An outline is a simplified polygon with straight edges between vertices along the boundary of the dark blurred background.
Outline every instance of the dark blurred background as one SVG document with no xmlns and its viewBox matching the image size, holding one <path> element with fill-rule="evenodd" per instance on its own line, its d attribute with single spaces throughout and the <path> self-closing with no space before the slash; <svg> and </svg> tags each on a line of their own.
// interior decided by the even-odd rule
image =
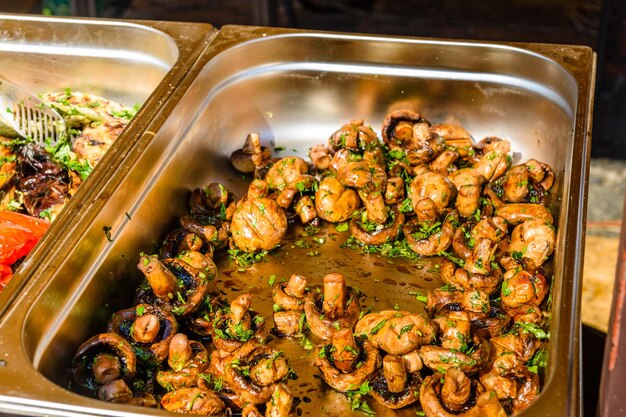
<svg viewBox="0 0 626 417">
<path fill-rule="evenodd" d="M 626 159 L 626 69 L 626 37 L 624 31 L 624 0 L 488 0 L 478 1 L 456 0 L 435 1 L 415 0 L 194 0 L 181 1 L 161 0 L 3 0 L 0 5 L 0 11 L 23 13 L 46 13 L 63 15 L 96 16 L 119 18 L 207 22 L 217 27 L 227 24 L 239 24 L 427 37 L 575 44 L 591 46 L 598 54 L 598 83 L 596 93 L 592 156 L 598 158 Z"/>
</svg>

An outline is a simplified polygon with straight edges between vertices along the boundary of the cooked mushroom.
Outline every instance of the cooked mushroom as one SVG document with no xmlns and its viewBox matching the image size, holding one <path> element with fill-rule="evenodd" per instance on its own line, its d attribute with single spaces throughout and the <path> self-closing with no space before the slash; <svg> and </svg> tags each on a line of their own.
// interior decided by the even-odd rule
<svg viewBox="0 0 626 417">
<path fill-rule="evenodd" d="M 360 200 L 358 194 L 355 190 L 345 187 L 334 177 L 326 177 L 320 183 L 315 195 L 315 206 L 319 217 L 332 223 L 337 223 L 345 221 L 349 219 L 360 204 Z"/>
<path fill-rule="evenodd" d="M 412 166 L 429 162 L 443 150 L 443 139 L 432 133 L 429 122 L 413 109 L 399 109 L 388 114 L 383 122 L 382 133 L 383 142 L 392 149 L 398 149 L 405 150 L 407 156 Z"/>
<path fill-rule="evenodd" d="M 506 417 L 507 413 L 499 402 L 496 394 L 492 391 L 486 391 L 477 396 L 476 402 L 474 406 L 462 412 L 456 412 L 454 413 L 448 412 L 440 402 L 437 393 L 443 379 L 443 375 L 437 372 L 436 374 L 426 377 L 420 389 L 420 403 L 426 415 L 430 417 L 451 417 L 455 416 L 468 417 Z"/>
<path fill-rule="evenodd" d="M 550 213 L 549 209 L 539 204 L 519 203 L 512 203 L 510 204 L 506 204 L 496 209 L 495 214 L 498 216 L 502 217 L 510 224 L 516 225 L 522 223 L 527 220 L 535 219 L 553 224 L 553 218 Z"/>
<path fill-rule="evenodd" d="M 474 166 L 473 169 L 483 176 L 488 181 L 500 177 L 508 168 L 508 155 L 510 151 L 510 143 L 509 141 L 494 137 L 487 137 L 477 144 L 477 148 L 482 148 L 482 152 L 483 154 Z"/>
<path fill-rule="evenodd" d="M 537 270 L 534 274 L 524 270 L 510 270 L 505 272 L 501 295 L 503 306 L 510 308 L 514 308 L 530 304 L 537 305 L 541 303 L 549 290 L 549 285 L 545 276 Z"/>
<path fill-rule="evenodd" d="M 415 176 L 410 185 L 410 190 L 413 207 L 419 221 L 436 221 L 454 197 L 454 187 L 452 182 L 446 177 L 435 172 L 425 170 Z M 432 206 L 435 210 L 424 210 L 422 206 L 425 204 Z"/>
<path fill-rule="evenodd" d="M 246 342 L 254 338 L 260 342 L 264 341 L 268 334 L 268 330 L 265 324 L 264 318 L 250 309 L 252 298 L 251 293 L 244 293 L 237 297 L 231 302 L 229 311 L 220 310 L 217 314 L 212 327 L 212 333 L 213 341 L 218 349 L 225 352 L 233 352 L 239 348 Z"/>
<path fill-rule="evenodd" d="M 419 353 L 425 365 L 429 368 L 435 371 L 446 370 L 451 367 L 454 367 L 469 375 L 474 374 L 484 368 L 488 362 L 491 349 L 490 343 L 486 340 L 478 336 L 474 336 L 470 341 L 466 342 L 463 350 L 450 349 L 439 346 L 427 345 L 420 347 Z"/>
<path fill-rule="evenodd" d="M 460 370 L 452 367 L 447 369 L 444 377 L 444 381 L 441 390 L 441 399 L 444 405 L 449 409 L 456 412 L 461 411 L 469 399 L 471 394 L 471 380 Z"/>
<path fill-rule="evenodd" d="M 371 382 L 372 389 L 371 394 L 376 401 L 388 408 L 393 409 L 400 409 L 417 401 L 419 397 L 419 391 L 422 380 L 420 374 L 407 373 L 402 357 L 391 355 L 386 355 L 383 359 L 382 370 L 376 373 Z"/>
<path fill-rule="evenodd" d="M 502 276 L 501 268 L 494 268 L 491 274 L 487 275 L 486 274 L 468 273 L 465 269 L 458 267 L 451 261 L 444 259 L 440 265 L 440 277 L 445 284 L 450 284 L 457 288 L 470 291 L 477 290 L 484 292 L 489 295 L 493 294 L 500 287 Z"/>
<path fill-rule="evenodd" d="M 175 258 L 166 259 L 162 263 L 171 273 L 176 279 L 176 289 L 172 294 L 168 293 L 169 302 L 171 306 L 172 313 L 177 316 L 186 316 L 198 310 L 202 304 L 207 294 L 215 290 L 216 286 L 217 268 L 211 259 L 199 252 L 188 251 Z"/>
<path fill-rule="evenodd" d="M 452 173 L 448 177 L 454 185 L 457 191 L 455 206 L 461 216 L 467 218 L 473 216 L 479 208 L 480 202 L 481 187 L 485 180 L 482 174 L 471 168 L 462 168 Z"/>
<path fill-rule="evenodd" d="M 318 144 L 311 147 L 309 152 L 309 156 L 313 164 L 317 170 L 321 171 L 325 170 L 329 167 L 331 159 L 331 151 L 322 144 Z"/>
<path fill-rule="evenodd" d="M 437 333 L 435 325 L 427 318 L 421 315 L 402 311 L 386 310 L 368 314 L 362 317 L 358 322 L 355 329 L 355 334 L 359 335 L 366 338 L 371 342 L 373 346 L 393 355 L 402 355 L 412 351 L 420 346 L 433 342 Z"/>
<path fill-rule="evenodd" d="M 232 153 L 230 157 L 230 162 L 239 172 L 246 173 L 250 173 L 254 172 L 255 168 L 271 158 L 271 153 L 269 149 L 260 145 L 260 135 L 257 133 L 250 133 L 246 138 L 243 148 L 237 150 Z"/>
<path fill-rule="evenodd" d="M 147 361 L 153 360 L 159 362 L 165 360 L 170 342 L 178 330 L 178 323 L 173 315 L 157 306 L 145 304 L 138 304 L 137 306 L 114 313 L 109 322 L 106 330 L 111 333 L 116 333 L 122 336 L 132 344 L 136 352 L 140 352 L 140 359 Z"/>
<path fill-rule="evenodd" d="M 515 227 L 511 235 L 511 240 L 508 251 L 515 258 L 523 262 L 524 266 L 531 271 L 535 270 L 545 263 L 554 250 L 556 242 L 556 236 L 554 226 L 550 223 L 544 220 L 538 219 L 529 219 Z"/>
<path fill-rule="evenodd" d="M 212 391 L 194 387 L 189 388 L 182 388 L 165 394 L 161 400 L 161 404 L 164 409 L 171 412 L 207 415 L 216 415 L 220 413 L 224 410 L 225 406 L 224 402 L 220 399 L 218 395 Z"/>
<path fill-rule="evenodd" d="M 180 288 L 173 273 L 162 263 L 161 263 L 156 255 L 149 255 L 141 254 L 139 262 L 137 266 L 139 270 L 143 273 L 149 284 L 154 294 L 159 298 L 167 302 L 173 299 L 176 293 L 180 291 Z"/>
<path fill-rule="evenodd" d="M 97 396 L 100 400 L 109 402 L 120 403 L 126 403 L 130 402 L 133 397 L 133 394 L 131 390 L 123 379 L 116 379 L 102 383 L 104 384 L 98 388 Z"/>
<path fill-rule="evenodd" d="M 259 404 L 269 400 L 273 392 L 274 385 L 287 377 L 289 370 L 289 366 L 281 353 L 266 345 L 263 345 L 254 340 L 250 340 L 233 353 L 230 363 L 224 366 L 224 380 L 234 391 L 237 395 L 235 402 L 239 407 L 247 403 Z"/>
<path fill-rule="evenodd" d="M 412 219 L 405 223 L 403 230 L 410 248 L 415 252 L 424 256 L 432 256 L 440 254 L 448 249 L 452 242 L 455 231 L 455 225 L 458 220 L 458 215 L 454 211 L 447 214 L 443 222 L 427 221 L 421 222 L 417 219 Z"/>
<path fill-rule="evenodd" d="M 356 339 L 358 358 L 358 364 L 353 367 L 350 371 L 345 372 L 337 368 L 331 360 L 331 354 L 335 348 L 333 344 L 317 346 L 316 351 L 315 364 L 319 367 L 323 378 L 332 388 L 342 392 L 353 390 L 372 377 L 373 374 L 380 365 L 380 358 L 379 351 L 369 341 L 365 340 Z"/>
<path fill-rule="evenodd" d="M 224 248 L 228 242 L 228 237 L 230 233 L 230 224 L 212 215 L 194 214 L 196 215 L 185 215 L 180 218 L 180 224 L 185 230 L 198 236 L 216 249 Z"/>
<path fill-rule="evenodd" d="M 289 336 L 303 333 L 305 320 L 304 307 L 306 293 L 307 279 L 300 275 L 293 274 L 287 283 L 276 283 L 273 287 L 274 312 L 273 317 L 277 333 L 280 335 Z"/>
<path fill-rule="evenodd" d="M 298 192 L 302 193 L 308 190 L 313 190 L 317 182 L 316 178 L 308 174 L 309 166 L 303 159 L 293 156 L 289 156 L 281 159 L 273 164 L 267 173 L 265 180 L 267 182 L 269 190 L 277 192 L 274 198 L 279 206 L 286 209 L 290 206 L 294 198 Z"/>
<path fill-rule="evenodd" d="M 177 389 L 197 386 L 200 375 L 208 368 L 209 362 L 209 356 L 205 347 L 199 341 L 190 341 L 185 334 L 179 333 L 172 340 L 169 347 L 168 363 L 172 370 L 161 370 L 157 373 L 156 378 L 157 382 L 162 386 Z"/>
<path fill-rule="evenodd" d="M 397 207 L 393 207 L 388 213 L 388 220 L 383 224 L 378 224 L 368 219 L 366 211 L 356 212 L 360 214 L 351 218 L 349 227 L 352 234 L 356 239 L 362 243 L 369 245 L 380 245 L 389 242 L 394 241 L 400 233 L 404 220 L 404 216 Z"/>
<path fill-rule="evenodd" d="M 72 360 L 72 376 L 74 381 L 80 388 L 90 390 L 120 378 L 130 382 L 136 374 L 136 357 L 131 345 L 121 336 L 115 333 L 103 333 L 94 336 L 87 340 L 79 347 Z"/>
<path fill-rule="evenodd" d="M 292 394 L 285 383 L 280 383 L 275 386 L 271 399 L 266 404 L 266 410 L 265 417 L 293 417 L 297 414 L 293 413 L 294 399 Z"/>
<path fill-rule="evenodd" d="M 212 257 L 213 253 L 213 246 L 204 244 L 202 240 L 196 233 L 191 233 L 181 228 L 182 229 L 176 229 L 167 235 L 163 242 L 160 252 L 160 259 L 174 258 L 180 253 L 189 250 L 206 252 L 208 257 Z"/>
<path fill-rule="evenodd" d="M 364 125 L 364 121 L 360 119 L 355 119 L 344 125 L 330 136 L 328 143 L 329 148 L 334 151 L 345 149 L 352 151 L 364 151 L 379 146 L 379 142 L 375 132 L 369 127 Z"/>
<path fill-rule="evenodd" d="M 311 291 L 306 298 L 304 308 L 306 318 L 312 333 L 324 340 L 328 340 L 335 331 L 342 329 L 352 329 L 354 325 L 357 321 L 360 313 L 360 309 L 358 295 L 354 289 L 346 286 L 345 277 L 341 274 L 333 273 L 325 276 L 324 280 L 323 295 L 318 291 Z"/>
<path fill-rule="evenodd" d="M 233 242 L 240 249 L 246 252 L 252 252 L 272 249 L 280 243 L 286 232 L 287 228 L 287 220 L 284 212 L 273 199 L 265 198 L 257 198 L 255 199 L 247 200 L 240 204 L 234 214 L 231 226 Z"/>
</svg>

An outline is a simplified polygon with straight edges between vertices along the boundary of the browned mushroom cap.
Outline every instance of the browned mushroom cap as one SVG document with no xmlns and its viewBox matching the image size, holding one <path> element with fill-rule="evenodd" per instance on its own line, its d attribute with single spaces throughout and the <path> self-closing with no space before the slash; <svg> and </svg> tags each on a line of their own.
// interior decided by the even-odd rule
<svg viewBox="0 0 626 417">
<path fill-rule="evenodd" d="M 358 294 L 352 288 L 345 286 L 345 277 L 340 274 L 328 274 L 324 279 L 324 295 L 317 291 L 311 291 L 306 298 L 304 308 L 306 316 L 307 322 L 313 334 L 325 340 L 329 339 L 334 332 L 340 329 L 352 329 L 360 314 L 360 308 L 358 298 Z"/>
<path fill-rule="evenodd" d="M 445 309 L 454 306 L 455 309 L 460 309 L 460 304 L 463 299 L 463 292 L 455 288 L 444 287 L 446 288 L 439 288 L 428 291 L 427 296 L 427 302 L 425 308 L 429 315 L 429 316 L 434 317 L 440 314 Z"/>
<path fill-rule="evenodd" d="M 217 268 L 210 258 L 197 252 L 188 252 L 187 254 L 178 258 L 164 260 L 163 263 L 176 279 L 179 287 L 173 294 L 173 298 L 169 301 L 172 307 L 171 312 L 177 316 L 186 316 L 198 310 L 202 304 L 206 295 L 215 290 L 216 286 Z M 195 266 L 193 266 L 186 261 L 192 262 Z"/>
<path fill-rule="evenodd" d="M 371 394 L 376 401 L 388 408 L 393 409 L 398 409 L 409 405 L 417 401 L 419 397 L 419 391 L 422 379 L 419 373 L 412 374 L 407 372 L 402 358 L 394 355 L 388 355 L 383 358 L 383 368 L 376 373 L 370 383 L 372 389 Z"/>
<path fill-rule="evenodd" d="M 234 352 L 229 363 L 224 364 L 224 380 L 238 396 L 234 400 L 237 405 L 242 406 L 248 403 L 259 404 L 269 400 L 273 391 L 273 384 L 282 380 L 287 376 L 288 366 L 284 357 L 277 351 L 266 345 L 261 344 L 253 339 L 241 346 L 238 350 Z M 264 361 L 262 366 L 254 367 L 262 360 Z M 276 367 L 272 367 L 272 361 L 278 362 Z M 258 384 L 261 380 L 265 385 Z"/>
<path fill-rule="evenodd" d="M 123 379 L 115 379 L 117 380 L 110 381 L 98 388 L 97 396 L 100 400 L 109 402 L 118 403 L 127 403 L 133 398 L 133 394 L 131 390 Z"/>
<path fill-rule="evenodd" d="M 440 136 L 445 140 L 447 147 L 452 147 L 459 155 L 464 157 L 468 155 L 472 145 L 472 138 L 469 132 L 461 125 L 449 124 L 436 124 L 431 126 L 431 131 L 435 134 Z"/>
<path fill-rule="evenodd" d="M 554 250 L 556 242 L 556 233 L 552 224 L 540 219 L 531 219 L 525 221 L 514 228 L 511 236 L 511 240 L 508 251 L 514 258 L 522 261 L 526 269 L 533 271 L 545 263 Z"/>
<path fill-rule="evenodd" d="M 493 273 L 492 263 L 497 247 L 497 243 L 485 237 L 479 237 L 476 242 L 470 256 L 466 260 L 462 268 L 471 274 L 480 274 L 487 275 Z"/>
<path fill-rule="evenodd" d="M 403 228 L 404 234 L 412 251 L 424 256 L 433 256 L 447 250 L 451 246 L 455 230 L 455 226 L 458 221 L 458 215 L 453 211 L 447 214 L 443 222 L 421 222 L 417 219 L 412 219 L 405 223 Z"/>
<path fill-rule="evenodd" d="M 89 390 L 119 378 L 129 381 L 136 375 L 136 357 L 131 345 L 121 336 L 115 333 L 103 333 L 94 336 L 87 340 L 77 350 L 72 360 L 72 376 L 75 383 L 82 388 Z"/>
<path fill-rule="evenodd" d="M 311 196 L 305 195 L 298 199 L 295 205 L 295 211 L 299 216 L 302 223 L 305 224 L 310 222 L 317 218 L 317 213 L 316 209 L 315 204 Z"/>
<path fill-rule="evenodd" d="M 156 379 L 159 384 L 164 387 L 172 387 L 175 389 L 197 386 L 199 375 L 203 373 L 209 366 L 209 356 L 205 347 L 199 341 L 189 341 L 184 334 L 179 333 L 172 341 L 169 351 L 168 363 L 172 368 L 172 370 L 162 370 L 157 373 Z"/>
<path fill-rule="evenodd" d="M 457 268 L 454 263 L 445 258 L 440 265 L 441 272 L 440 277 L 445 284 L 450 284 L 457 288 L 469 291 L 478 290 L 490 295 L 500 288 L 502 273 L 499 268 L 493 269 L 492 274 L 488 275 L 481 274 L 469 273 L 463 268 Z"/>
<path fill-rule="evenodd" d="M 393 355 L 402 355 L 414 350 L 419 346 L 433 342 L 436 336 L 437 332 L 436 326 L 427 318 L 421 315 L 402 311 L 387 310 L 368 314 L 359 320 L 355 329 L 355 334 L 366 338 L 371 342 L 373 346 Z"/>
<path fill-rule="evenodd" d="M 446 177 L 438 173 L 429 171 L 423 171 L 414 177 L 410 185 L 410 192 L 414 211 L 417 215 L 420 221 L 431 221 L 437 218 L 424 218 L 422 215 L 423 211 L 420 207 L 421 200 L 431 200 L 438 217 L 450 203 L 454 197 L 455 191 L 453 183 Z"/>
<path fill-rule="evenodd" d="M 300 311 L 279 311 L 273 313 L 273 318 L 275 327 L 275 331 L 278 336 L 294 336 L 303 334 L 305 330 L 306 316 L 304 312 Z"/>
<path fill-rule="evenodd" d="M 441 333 L 441 346 L 445 348 L 460 350 L 467 347 L 467 344 L 470 340 L 470 330 L 471 326 L 470 321 L 470 317 L 468 313 L 464 311 L 448 311 L 445 316 L 438 317 L 432 320 L 439 326 Z"/>
<path fill-rule="evenodd" d="M 360 205 L 360 199 L 356 191 L 344 186 L 334 177 L 325 177 L 320 183 L 316 192 L 315 199 L 315 204 L 318 216 L 325 220 L 334 223 L 342 222 L 347 220 L 351 217 L 353 213 Z"/>
<path fill-rule="evenodd" d="M 362 151 L 374 148 L 380 145 L 375 132 L 369 126 L 365 126 L 363 120 L 355 119 L 344 125 L 337 131 L 333 133 L 329 139 L 328 145 L 331 150 L 336 151 L 343 149 L 348 149 L 354 151 Z"/>
<path fill-rule="evenodd" d="M 519 165 L 509 169 L 505 175 L 502 185 L 503 189 L 503 196 L 504 200 L 510 203 L 517 203 L 523 201 L 529 193 L 529 173 L 525 165 Z"/>
<path fill-rule="evenodd" d="M 176 229 L 168 234 L 164 240 L 160 252 L 160 259 L 174 258 L 181 252 L 189 250 L 206 252 L 209 257 L 213 257 L 213 247 L 204 243 L 200 237 L 183 229 Z"/>
<path fill-rule="evenodd" d="M 161 400 L 161 404 L 163 408 L 170 412 L 194 414 L 209 415 L 215 415 L 221 413 L 225 407 L 224 403 L 217 394 L 212 391 L 194 387 L 192 388 L 182 388 L 165 394 Z"/>
<path fill-rule="evenodd" d="M 260 145 L 260 137 L 258 133 L 250 133 L 247 137 L 243 148 L 235 151 L 231 154 L 230 159 L 231 164 L 240 172 L 245 173 L 251 173 L 255 171 L 255 168 L 271 158 L 271 153 L 269 149 Z"/>
<path fill-rule="evenodd" d="M 379 351 L 370 342 L 357 340 L 357 344 L 359 344 L 359 360 L 360 366 L 356 366 L 352 372 L 346 373 L 338 369 L 331 363 L 330 354 L 332 351 L 332 345 L 321 345 L 316 348 L 316 354 L 315 363 L 320 369 L 323 378 L 333 389 L 343 392 L 353 390 L 372 377 L 373 374 L 380 365 L 380 358 Z"/>
<path fill-rule="evenodd" d="M 515 270 L 509 270 L 504 274 L 501 295 L 503 305 L 508 308 L 514 308 L 530 304 L 535 305 L 539 305 L 543 300 L 549 290 L 549 285 L 545 276 L 540 272 L 536 270 L 534 274 L 524 270 L 517 271 Z"/>
<path fill-rule="evenodd" d="M 508 162 L 507 157 L 510 150 L 510 143 L 509 141 L 494 137 L 489 137 L 482 140 L 476 145 L 476 149 L 482 149 L 482 155 L 473 168 L 474 170 L 478 172 L 488 181 L 495 179 L 502 175 L 508 168 Z"/>
<path fill-rule="evenodd" d="M 395 110 L 387 115 L 383 122 L 382 131 L 382 137 L 384 144 L 408 149 L 417 148 L 431 138 L 430 123 L 414 110 Z M 414 132 L 414 125 L 418 125 L 417 132 Z M 425 128 L 428 128 L 426 133 L 420 134 Z"/>
<path fill-rule="evenodd" d="M 388 218 L 386 224 L 378 224 L 368 221 L 363 215 L 353 217 L 349 224 L 350 231 L 354 237 L 362 243 L 369 245 L 378 245 L 395 240 L 399 234 L 404 222 L 404 214 L 400 212 L 397 207 L 392 207 L 388 214 Z"/>
<path fill-rule="evenodd" d="M 113 314 L 107 326 L 107 332 L 119 334 L 128 340 L 134 347 L 135 351 L 139 356 L 139 360 L 162 362 L 167 356 L 168 347 L 171 340 L 178 330 L 178 323 L 173 315 L 157 306 L 146 304 L 140 304 L 134 307 L 122 310 Z"/>
<path fill-rule="evenodd" d="M 331 151 L 325 146 L 321 144 L 316 145 L 312 146 L 309 152 L 309 156 L 313 164 L 318 171 L 322 171 L 326 170 L 329 166 L 331 158 Z"/>
<path fill-rule="evenodd" d="M 191 214 L 202 214 L 213 215 L 221 220 L 231 221 L 229 215 L 233 215 L 231 206 L 235 201 L 235 195 L 223 185 L 219 183 L 211 183 L 206 186 L 201 188 L 195 188 L 192 192 L 190 200 L 190 210 Z"/>
<path fill-rule="evenodd" d="M 227 245 L 230 228 L 229 223 L 210 215 L 195 214 L 182 216 L 179 220 L 182 227 L 189 232 L 195 234 L 216 249 L 224 248 Z"/>
<path fill-rule="evenodd" d="M 270 250 L 280 243 L 286 232 L 287 228 L 287 220 L 284 212 L 273 199 L 265 198 L 257 198 L 245 201 L 239 205 L 233 217 L 231 228 L 233 241 L 238 248 L 247 252 L 253 252 L 261 250 Z"/>
<path fill-rule="evenodd" d="M 420 403 L 426 415 L 430 417 L 452 417 L 456 416 L 467 417 L 507 417 L 506 412 L 498 400 L 497 395 L 492 391 L 486 391 L 478 395 L 475 406 L 459 413 L 453 413 L 446 410 L 439 400 L 437 393 L 439 391 L 443 374 L 437 373 L 425 378 L 420 390 Z"/>
<path fill-rule="evenodd" d="M 527 220 L 534 219 L 545 221 L 553 225 L 553 217 L 547 208 L 539 204 L 521 203 L 512 203 L 510 204 L 506 204 L 496 209 L 495 214 L 498 216 L 502 217 L 510 224 L 517 225 Z"/>
<path fill-rule="evenodd" d="M 464 351 L 453 349 L 449 349 L 438 346 L 430 345 L 423 346 L 419 349 L 419 353 L 425 365 L 429 368 L 435 371 L 440 370 L 446 370 L 452 366 L 470 375 L 475 373 L 484 368 L 488 361 L 491 350 L 491 345 L 487 340 L 475 335 L 473 339 L 474 350 L 470 353 L 464 353 Z M 466 347 L 470 346 L 467 343 Z"/>
</svg>

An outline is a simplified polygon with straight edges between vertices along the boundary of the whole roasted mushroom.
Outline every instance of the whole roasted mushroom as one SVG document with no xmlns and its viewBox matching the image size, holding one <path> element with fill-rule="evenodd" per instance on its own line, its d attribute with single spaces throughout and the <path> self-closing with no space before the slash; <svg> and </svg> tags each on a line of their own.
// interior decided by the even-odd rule
<svg viewBox="0 0 626 417">
<path fill-rule="evenodd" d="M 262 250 L 270 250 L 280 243 L 286 232 L 287 228 L 287 219 L 284 212 L 278 205 L 275 200 L 268 198 L 257 198 L 243 201 L 238 207 L 234 214 L 231 226 L 233 243 L 240 249 L 246 252 L 254 252 Z"/>
<path fill-rule="evenodd" d="M 351 329 L 344 329 L 333 333 L 330 344 L 317 346 L 316 351 L 315 365 L 319 367 L 323 379 L 333 388 L 339 391 L 344 392 L 355 389 L 371 378 L 376 370 L 380 365 L 380 357 L 379 352 L 368 340 L 355 339 Z"/>
<path fill-rule="evenodd" d="M 130 382 L 135 376 L 137 363 L 136 356 L 130 343 L 121 336 L 115 333 L 101 333 L 90 338 L 79 347 L 72 360 L 72 376 L 75 383 L 83 389 L 91 391 L 118 379 Z"/>
<path fill-rule="evenodd" d="M 276 330 L 279 335 L 291 336 L 301 334 L 304 330 L 305 317 L 304 308 L 305 299 L 307 292 L 307 279 L 301 275 L 293 274 L 287 283 L 279 282 L 274 284 L 272 291 L 274 303 L 274 312 L 273 317 Z"/>
<path fill-rule="evenodd" d="M 383 122 L 382 131 L 382 136 L 384 144 L 391 148 L 405 151 L 408 159 L 412 166 L 429 162 L 444 150 L 444 142 L 442 138 L 432 133 L 430 122 L 423 118 L 422 115 L 412 109 L 405 108 L 396 110 L 388 114 Z"/>
<path fill-rule="evenodd" d="M 370 384 L 372 388 L 371 394 L 376 401 L 388 408 L 393 409 L 399 409 L 418 401 L 420 388 L 422 379 L 419 373 L 407 373 L 402 357 L 393 355 L 388 355 L 383 358 L 382 370 L 378 371 L 373 378 Z"/>
<path fill-rule="evenodd" d="M 452 417 L 456 416 L 467 417 L 506 417 L 507 413 L 499 402 L 496 394 L 492 391 L 486 391 L 477 395 L 476 401 L 475 405 L 469 404 L 459 412 L 449 412 L 440 402 L 439 397 L 442 390 L 442 381 L 445 385 L 445 379 L 449 376 L 445 376 L 440 373 L 436 373 L 425 378 L 420 390 L 420 403 L 424 411 L 427 416 L 446 417 Z"/>
<path fill-rule="evenodd" d="M 350 222 L 350 230 L 353 236 L 362 243 L 369 245 L 380 245 L 395 240 L 399 234 L 404 222 L 404 215 L 399 211 L 397 207 L 393 207 L 389 210 L 387 221 L 383 224 L 377 224 L 371 221 L 366 218 L 366 211 L 361 212 L 361 215 L 354 216 Z"/>
<path fill-rule="evenodd" d="M 346 286 L 345 278 L 342 274 L 332 273 L 324 277 L 323 295 L 319 291 L 311 291 L 305 300 L 304 309 L 308 323 L 312 333 L 324 340 L 328 340 L 335 331 L 342 329 L 352 329 L 357 321 L 360 314 L 360 309 L 358 295 L 354 289 Z"/>
<path fill-rule="evenodd" d="M 209 415 L 216 415 L 222 412 L 225 408 L 225 404 L 215 392 L 197 387 L 183 388 L 169 392 L 162 397 L 161 402 L 161 406 L 166 410 L 171 412 L 192 414 Z"/>
<path fill-rule="evenodd" d="M 217 273 L 217 268 L 211 259 L 207 256 L 195 251 L 189 251 L 176 258 L 169 258 L 162 262 L 155 256 L 142 254 L 139 261 L 138 268 L 143 272 L 155 295 L 164 302 L 170 304 L 172 313 L 177 316 L 186 316 L 197 310 L 201 305 L 206 295 L 215 290 Z"/>
<path fill-rule="evenodd" d="M 256 167 L 261 165 L 271 158 L 271 152 L 267 147 L 261 146 L 259 133 L 250 133 L 246 138 L 243 148 L 237 150 L 232 153 L 230 157 L 230 161 L 234 168 L 243 173 L 250 173 L 254 172 Z"/>
<path fill-rule="evenodd" d="M 279 352 L 266 345 L 261 344 L 254 340 L 250 340 L 233 353 L 229 363 L 224 366 L 224 380 L 233 390 L 236 394 L 235 403 L 240 406 L 249 403 L 258 404 L 268 401 L 272 395 L 275 384 L 281 382 L 288 376 L 290 368 L 285 357 Z"/>
<path fill-rule="evenodd" d="M 265 324 L 264 318 L 250 309 L 252 301 L 252 293 L 244 293 L 237 297 L 231 302 L 229 311 L 222 310 L 218 311 L 212 327 L 212 336 L 214 344 L 219 350 L 227 353 L 231 353 L 237 350 L 245 343 L 253 339 L 263 344 L 269 332 Z"/>
<path fill-rule="evenodd" d="M 116 312 L 112 316 L 107 327 L 107 332 L 112 333 L 116 333 L 122 336 L 132 344 L 135 352 L 141 360 L 149 362 L 163 362 L 167 356 L 170 342 L 178 330 L 178 324 L 174 316 L 170 313 L 162 309 L 158 306 L 146 304 L 140 304 L 134 307 Z"/>
<path fill-rule="evenodd" d="M 423 256 L 433 256 L 447 250 L 451 246 L 455 230 L 455 225 L 458 221 L 458 215 L 453 211 L 447 214 L 443 222 L 421 222 L 415 218 L 410 220 L 404 224 L 403 231 L 411 250 Z"/>
<path fill-rule="evenodd" d="M 200 342 L 191 340 L 183 333 L 178 333 L 172 339 L 168 351 L 168 364 L 171 369 L 167 370 L 161 370 L 157 373 L 156 380 L 163 387 L 177 389 L 197 386 L 199 376 L 209 367 L 209 355 L 205 347 Z"/>
<path fill-rule="evenodd" d="M 365 315 L 356 323 L 355 333 L 369 340 L 374 347 L 393 355 L 402 355 L 412 351 L 420 346 L 434 342 L 437 333 L 437 330 L 434 324 L 427 318 L 421 315 L 404 311 L 388 310 L 383 310 Z"/>
</svg>

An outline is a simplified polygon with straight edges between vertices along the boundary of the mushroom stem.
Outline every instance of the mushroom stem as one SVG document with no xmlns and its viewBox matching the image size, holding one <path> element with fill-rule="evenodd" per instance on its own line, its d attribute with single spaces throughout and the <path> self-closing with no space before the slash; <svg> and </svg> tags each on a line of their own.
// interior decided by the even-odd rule
<svg viewBox="0 0 626 417">
<path fill-rule="evenodd" d="M 406 369 L 402 357 L 393 355 L 388 355 L 383 358 L 383 371 L 387 384 L 388 389 L 390 392 L 397 393 L 401 392 L 406 388 L 407 374 Z"/>
<path fill-rule="evenodd" d="M 141 343 L 150 343 L 154 341 L 158 335 L 160 330 L 160 325 L 159 318 L 154 314 L 144 314 L 144 315 L 137 317 L 133 324 L 132 329 L 132 337 L 136 342 Z"/>
<path fill-rule="evenodd" d="M 333 319 L 343 316 L 345 312 L 345 305 L 347 290 L 344 275 L 337 273 L 332 273 L 324 276 L 324 290 L 323 313 L 327 315 L 332 319 Z"/>
<path fill-rule="evenodd" d="M 342 372 L 347 373 L 353 371 L 356 362 L 359 356 L 359 349 L 355 340 L 351 329 L 342 329 L 332 334 L 331 342 L 334 348 L 332 355 L 334 366 Z"/>
<path fill-rule="evenodd" d="M 249 314 L 247 314 L 250 308 L 252 300 L 252 295 L 249 293 L 244 293 L 239 296 L 232 301 L 230 307 L 230 321 L 229 326 L 233 327 L 237 325 L 241 325 L 244 330 L 248 330 L 251 326 L 251 322 Z"/>
<path fill-rule="evenodd" d="M 192 355 L 192 350 L 187 336 L 182 333 L 177 333 L 172 339 L 169 348 L 168 365 L 169 363 L 170 367 L 176 371 L 183 369 L 186 363 Z"/>
<path fill-rule="evenodd" d="M 139 263 L 137 266 L 139 270 L 143 273 L 156 296 L 162 299 L 172 299 L 178 288 L 176 278 L 158 259 L 156 256 L 145 255 L 141 255 Z"/>
<path fill-rule="evenodd" d="M 133 398 L 132 392 L 124 380 L 120 379 L 117 379 L 112 381 L 105 384 L 98 389 L 98 398 L 103 401 L 119 403 L 125 403 L 129 401 Z"/>
<path fill-rule="evenodd" d="M 284 290 L 286 294 L 294 297 L 301 298 L 305 297 L 305 292 L 307 284 L 307 281 L 305 277 L 301 275 L 293 274 L 287 284 Z"/>
<path fill-rule="evenodd" d="M 460 370 L 453 367 L 447 369 L 441 392 L 441 397 L 442 401 L 450 410 L 459 411 L 463 408 L 463 406 L 469 399 L 471 392 L 471 380 Z"/>
<path fill-rule="evenodd" d="M 113 355 L 105 353 L 102 353 L 97 355 L 94 359 L 92 370 L 96 381 L 100 384 L 106 384 L 119 378 L 121 374 L 121 369 L 119 359 Z"/>
<path fill-rule="evenodd" d="M 253 154 L 261 152 L 260 136 L 258 132 L 254 132 L 249 134 L 246 138 L 244 145 L 242 149 L 244 153 Z"/>
<path fill-rule="evenodd" d="M 277 384 L 272 394 L 272 398 L 267 403 L 266 417 L 287 417 L 291 414 L 291 410 L 293 406 L 293 396 L 285 384 Z"/>
</svg>

